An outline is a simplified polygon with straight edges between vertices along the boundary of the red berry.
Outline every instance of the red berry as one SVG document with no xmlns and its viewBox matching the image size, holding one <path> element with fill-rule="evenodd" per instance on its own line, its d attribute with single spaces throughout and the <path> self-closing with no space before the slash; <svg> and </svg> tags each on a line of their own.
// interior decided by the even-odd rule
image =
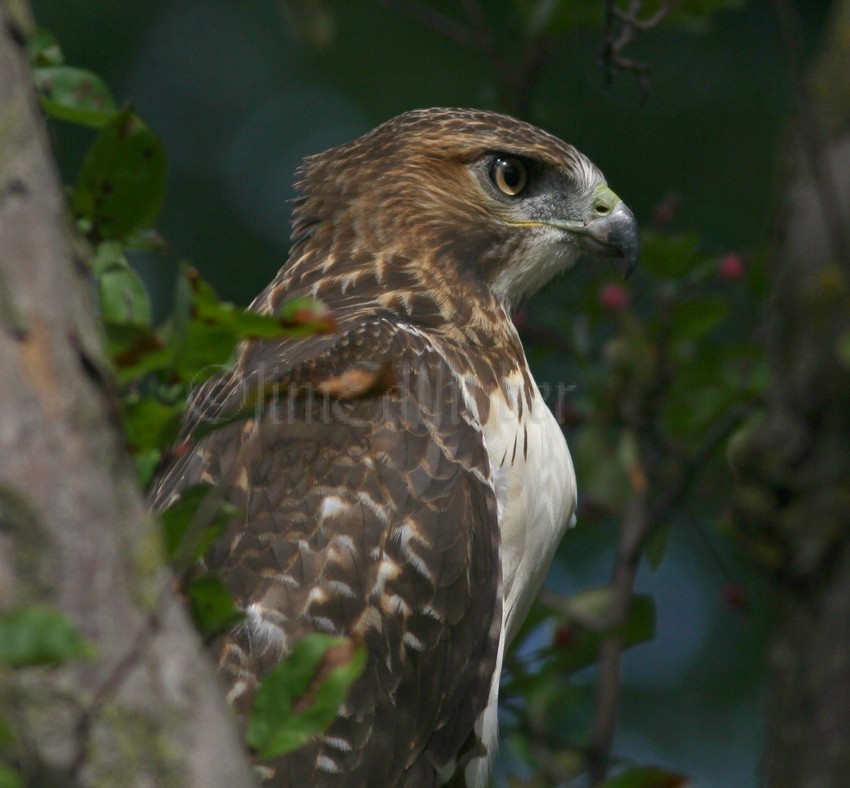
<svg viewBox="0 0 850 788">
<path fill-rule="evenodd" d="M 608 311 L 621 311 L 627 307 L 630 299 L 629 293 L 622 285 L 616 284 L 606 284 L 599 290 L 598 299 L 601 306 Z"/>
<path fill-rule="evenodd" d="M 729 582 L 724 586 L 723 591 L 724 600 L 729 608 L 734 611 L 742 611 L 746 609 L 748 605 L 747 592 L 743 585 L 737 582 Z"/>
<path fill-rule="evenodd" d="M 573 645 L 575 638 L 575 634 L 572 628 L 567 625 L 563 625 L 556 630 L 553 641 L 554 647 L 558 649 L 566 649 Z"/>
<path fill-rule="evenodd" d="M 744 275 L 744 263 L 742 257 L 736 253 L 729 253 L 722 257 L 718 265 L 718 274 L 720 278 L 729 281 L 735 281 L 741 279 Z"/>
<path fill-rule="evenodd" d="M 682 202 L 682 198 L 680 194 L 676 192 L 667 192 L 653 208 L 652 214 L 653 222 L 657 225 L 661 227 L 665 226 L 671 223 L 675 217 Z"/>
</svg>

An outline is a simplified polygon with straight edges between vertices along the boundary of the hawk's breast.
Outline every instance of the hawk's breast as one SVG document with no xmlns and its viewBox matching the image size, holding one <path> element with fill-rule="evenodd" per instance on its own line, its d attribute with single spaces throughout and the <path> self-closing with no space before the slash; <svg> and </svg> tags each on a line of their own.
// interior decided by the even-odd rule
<svg viewBox="0 0 850 788">
<path fill-rule="evenodd" d="M 574 517 L 576 502 L 576 480 L 572 462 L 562 430 L 532 379 L 530 404 L 525 403 L 523 376 L 518 371 L 508 379 L 505 389 L 492 392 L 488 419 L 482 426 L 496 490 L 500 531 L 504 601 L 505 641 L 509 644 L 522 623 L 544 580 L 559 542 Z"/>
<path fill-rule="evenodd" d="M 499 682 L 504 651 L 521 625 L 544 580 L 559 542 L 567 528 L 573 523 L 576 504 L 576 480 L 572 462 L 563 433 L 526 368 L 517 368 L 489 396 L 486 419 L 480 425 L 489 457 L 497 504 L 503 586 L 502 622 L 496 669 L 493 676 L 487 705 L 475 724 L 475 734 L 481 745 L 481 756 L 470 761 L 465 770 L 466 785 L 480 785 L 486 782 L 497 746 Z"/>
</svg>

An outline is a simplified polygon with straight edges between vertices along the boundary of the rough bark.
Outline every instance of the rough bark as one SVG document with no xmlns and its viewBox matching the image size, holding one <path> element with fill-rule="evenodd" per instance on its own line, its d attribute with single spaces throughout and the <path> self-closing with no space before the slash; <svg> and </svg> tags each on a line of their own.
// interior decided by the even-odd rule
<svg viewBox="0 0 850 788">
<path fill-rule="evenodd" d="M 0 708 L 17 733 L 17 763 L 28 785 L 60 784 L 249 786 L 249 772 L 235 730 L 197 636 L 171 591 L 154 523 L 146 511 L 117 424 L 115 402 L 95 320 L 85 268 L 73 255 L 62 193 L 33 94 L 23 46 L 22 3 L 0 0 L 0 395 L 0 612 L 38 601 L 61 609 L 96 647 L 96 657 L 53 668 L 0 671 Z"/>
<path fill-rule="evenodd" d="M 768 317 L 772 337 L 768 349 L 774 382 L 765 420 L 734 444 L 732 458 L 742 477 L 736 495 L 737 522 L 775 579 L 777 613 L 775 635 L 770 654 L 771 668 L 763 774 L 765 786 L 844 786 L 850 771 L 850 466 L 850 54 L 850 0 L 838 0 L 827 25 L 827 37 L 811 82 L 799 84 L 800 116 L 789 149 L 790 177 L 781 231 L 772 264 L 776 276 Z"/>
</svg>

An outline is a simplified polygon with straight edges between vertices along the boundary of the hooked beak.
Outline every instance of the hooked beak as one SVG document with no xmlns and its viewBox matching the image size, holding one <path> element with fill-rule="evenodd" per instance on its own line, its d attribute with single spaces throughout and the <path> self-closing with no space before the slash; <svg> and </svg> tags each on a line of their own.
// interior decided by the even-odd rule
<svg viewBox="0 0 850 788">
<path fill-rule="evenodd" d="M 623 274 L 625 279 L 630 276 L 637 264 L 640 252 L 640 235 L 636 219 L 624 202 L 619 201 L 613 211 L 607 215 L 591 221 L 578 232 L 577 238 L 581 247 L 594 255 L 619 258 L 623 260 Z"/>
<path fill-rule="evenodd" d="M 557 226 L 572 233 L 583 250 L 595 256 L 620 258 L 623 262 L 623 270 L 624 278 L 628 278 L 637 264 L 640 251 L 640 236 L 637 221 L 625 203 L 614 195 L 615 194 L 604 186 L 606 193 L 603 198 L 610 196 L 614 204 L 608 212 L 588 222 L 551 222 Z"/>
</svg>

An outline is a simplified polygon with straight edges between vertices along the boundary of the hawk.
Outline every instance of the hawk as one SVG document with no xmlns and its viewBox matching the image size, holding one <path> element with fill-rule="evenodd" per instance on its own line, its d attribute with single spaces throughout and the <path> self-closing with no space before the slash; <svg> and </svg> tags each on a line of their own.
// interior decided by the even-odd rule
<svg viewBox="0 0 850 788">
<path fill-rule="evenodd" d="M 244 342 L 231 371 L 197 389 L 190 402 L 183 440 L 238 411 L 260 391 L 264 407 L 251 417 L 208 430 L 156 481 L 152 505 L 161 511 L 197 482 L 215 485 L 240 511 L 203 562 L 219 575 L 246 616 L 213 646 L 236 711 L 246 711 L 258 680 L 303 636 L 314 631 L 348 636 L 367 645 L 367 664 L 328 731 L 306 747 L 265 766 L 278 785 L 427 786 L 449 782 L 483 785 L 496 747 L 498 687 L 503 654 L 529 609 L 576 507 L 576 479 L 564 436 L 534 382 L 511 316 L 512 310 L 584 253 L 622 259 L 628 273 L 637 261 L 639 238 L 635 218 L 594 165 L 573 147 L 524 121 L 469 108 L 407 111 L 356 140 L 306 159 L 298 169 L 289 260 L 251 307 L 269 315 L 294 296 L 317 298 L 335 313 L 335 331 L 306 337 Z"/>
</svg>

